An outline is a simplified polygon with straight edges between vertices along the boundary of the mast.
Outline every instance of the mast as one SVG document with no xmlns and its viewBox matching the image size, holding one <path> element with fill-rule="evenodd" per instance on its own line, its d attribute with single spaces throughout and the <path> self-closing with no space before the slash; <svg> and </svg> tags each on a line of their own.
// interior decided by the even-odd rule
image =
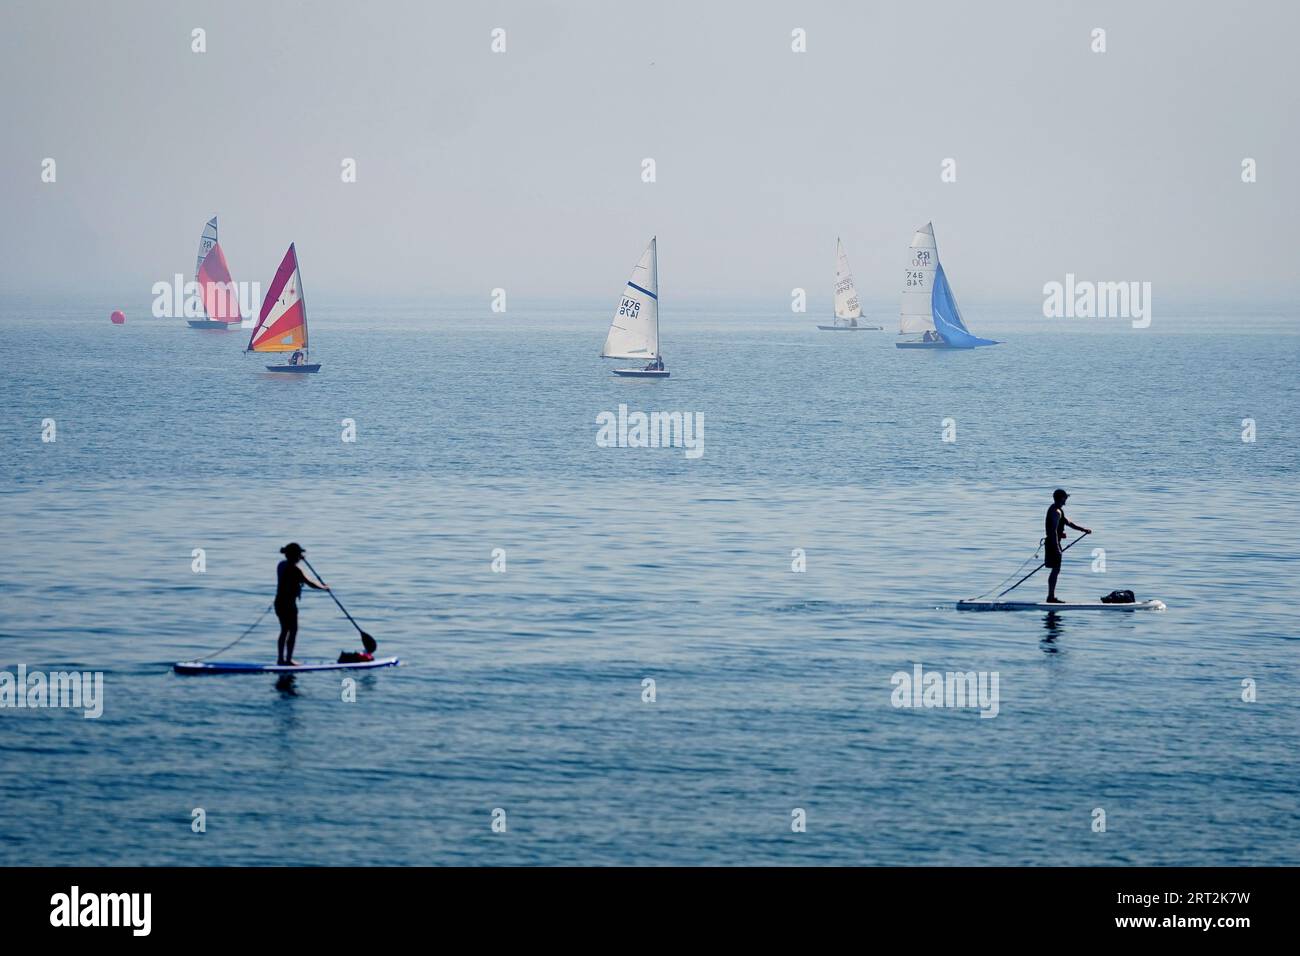
<svg viewBox="0 0 1300 956">
<path fill-rule="evenodd" d="M 659 341 L 659 320 L 658 297 L 660 287 L 659 280 L 657 258 L 657 234 L 651 238 L 652 258 L 652 277 L 655 296 L 654 325 L 654 335 L 655 349 L 658 359 L 662 364 L 663 353 Z"/>
<path fill-rule="evenodd" d="M 296 243 L 291 243 L 290 250 L 292 251 L 294 263 L 294 271 L 297 276 L 298 292 L 298 297 L 302 307 L 303 337 L 303 344 L 304 364 L 309 364 L 309 332 L 307 322 L 307 313 L 305 299 L 305 291 L 299 262 L 296 252 Z"/>
<path fill-rule="evenodd" d="M 837 236 L 836 249 L 836 280 L 832 303 L 833 309 L 833 314 L 832 325 L 838 325 L 840 319 L 838 305 L 839 264 L 842 254 L 842 239 Z"/>
</svg>

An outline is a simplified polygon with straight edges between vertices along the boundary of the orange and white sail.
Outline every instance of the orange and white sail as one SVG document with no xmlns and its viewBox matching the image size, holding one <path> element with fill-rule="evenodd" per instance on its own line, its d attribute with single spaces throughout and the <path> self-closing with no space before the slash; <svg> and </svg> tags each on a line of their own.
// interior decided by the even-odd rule
<svg viewBox="0 0 1300 956">
<path fill-rule="evenodd" d="M 275 275 L 262 304 L 259 319 L 252 333 L 247 350 L 261 352 L 289 352 L 307 349 L 308 340 L 305 302 L 295 246 L 291 244 Z"/>
</svg>

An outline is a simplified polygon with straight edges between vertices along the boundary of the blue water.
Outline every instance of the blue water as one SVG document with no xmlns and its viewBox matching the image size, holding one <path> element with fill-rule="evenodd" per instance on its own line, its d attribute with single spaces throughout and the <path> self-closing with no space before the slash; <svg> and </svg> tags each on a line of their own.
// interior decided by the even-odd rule
<svg viewBox="0 0 1300 956">
<path fill-rule="evenodd" d="M 98 721 L 67 710 L 0 710 L 0 864 L 1295 864 L 1300 824 L 1296 618 L 1300 331 L 1287 313 L 1162 315 L 1145 331 L 1118 321 L 1052 322 L 962 304 L 972 330 L 1007 342 L 971 353 L 899 352 L 890 332 L 819 334 L 811 316 L 665 305 L 666 382 L 616 380 L 598 358 L 609 304 L 491 313 L 443 305 L 313 305 L 315 377 L 285 381 L 240 352 L 245 335 L 192 332 L 180 323 L 137 317 L 113 328 L 100 305 L 0 301 L 5 343 L 0 422 L 0 668 L 103 670 L 107 704 Z M 343 702 L 341 676 L 178 678 L 169 666 L 232 642 L 269 603 L 278 548 L 292 538 L 401 668 L 358 675 L 355 702 Z M 1061 594 L 1082 600 L 1124 587 L 1169 604 L 1158 614 L 958 614 L 951 603 L 994 586 L 1033 552 L 1052 487 L 1070 489 L 1069 515 L 1096 533 L 1067 556 Z M 596 417 L 619 407 L 704 414 L 704 451 L 596 447 Z M 998 672 L 999 712 L 892 707 L 892 674 L 925 669 Z M 358 640 L 325 595 L 305 593 L 298 657 L 332 657 Z M 275 627 L 266 621 L 226 657 L 273 658 Z M 791 832 L 792 809 L 807 811 L 807 833 Z M 1242 442 L 1242 418 L 1256 419 L 1258 441 Z M 207 832 L 191 832 L 193 809 L 206 810 Z M 341 442 L 343 418 L 355 420 L 357 441 Z M 42 420 L 55 420 L 57 441 L 41 442 Z M 493 809 L 506 811 L 507 832 L 492 832 Z M 1092 572 L 1093 548 L 1105 549 L 1106 572 Z M 191 570 L 193 549 L 205 549 L 206 573 Z M 805 550 L 807 572 L 791 572 L 794 549 Z M 941 441 L 944 418 L 955 419 L 956 442 Z M 1106 833 L 1092 832 L 1094 809 L 1106 811 Z M 1042 596 L 1041 575 L 1017 592 Z"/>
</svg>

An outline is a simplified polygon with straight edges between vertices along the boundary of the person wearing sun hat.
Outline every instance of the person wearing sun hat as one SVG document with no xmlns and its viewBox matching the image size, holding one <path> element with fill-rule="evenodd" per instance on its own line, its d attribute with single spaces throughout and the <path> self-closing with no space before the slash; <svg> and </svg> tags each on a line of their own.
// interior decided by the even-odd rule
<svg viewBox="0 0 1300 956">
<path fill-rule="evenodd" d="M 303 583 L 314 589 L 329 591 L 328 586 L 318 581 L 304 570 L 299 563 L 305 553 L 304 549 L 294 541 L 279 549 L 285 558 L 277 565 L 277 586 L 274 608 L 280 623 L 280 634 L 278 640 L 277 663 L 281 665 L 296 665 L 293 654 L 298 626 L 298 608 L 297 603 Z"/>
</svg>

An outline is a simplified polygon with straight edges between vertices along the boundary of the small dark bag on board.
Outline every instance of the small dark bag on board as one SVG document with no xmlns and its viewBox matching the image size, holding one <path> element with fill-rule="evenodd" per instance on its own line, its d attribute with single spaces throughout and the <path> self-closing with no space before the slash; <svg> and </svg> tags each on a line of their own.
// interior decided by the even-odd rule
<svg viewBox="0 0 1300 956">
<path fill-rule="evenodd" d="M 1131 590 L 1115 590 L 1100 599 L 1102 603 L 1112 604 L 1135 603 L 1135 593 Z"/>
</svg>

